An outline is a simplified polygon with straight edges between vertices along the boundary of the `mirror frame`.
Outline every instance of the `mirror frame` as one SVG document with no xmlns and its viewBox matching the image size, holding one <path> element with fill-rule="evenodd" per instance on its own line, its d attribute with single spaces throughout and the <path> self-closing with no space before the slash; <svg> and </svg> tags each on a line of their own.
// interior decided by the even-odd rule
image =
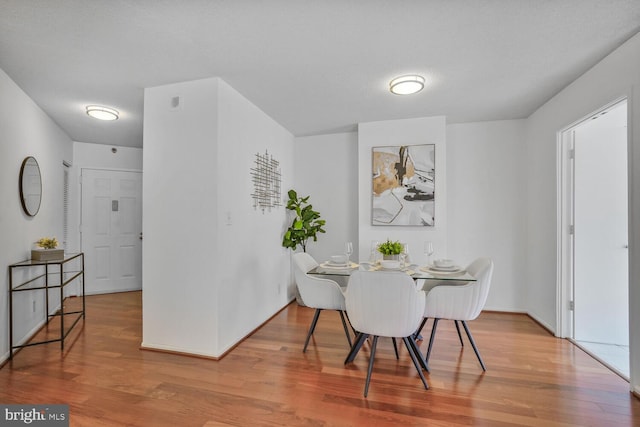
<svg viewBox="0 0 640 427">
<path fill-rule="evenodd" d="M 22 207 L 26 215 L 33 217 L 38 213 L 41 205 L 42 197 L 42 178 L 40 169 L 37 160 L 31 156 L 27 156 L 23 161 L 20 169 L 19 182 L 20 198 Z M 27 166 L 31 166 L 30 161 L 32 160 L 35 164 L 35 171 L 36 169 L 39 181 L 39 185 L 38 202 L 36 207 L 30 209 L 27 203 L 26 197 L 25 196 L 29 193 L 25 193 L 28 183 L 24 180 L 30 175 L 25 175 L 25 170 Z"/>
</svg>

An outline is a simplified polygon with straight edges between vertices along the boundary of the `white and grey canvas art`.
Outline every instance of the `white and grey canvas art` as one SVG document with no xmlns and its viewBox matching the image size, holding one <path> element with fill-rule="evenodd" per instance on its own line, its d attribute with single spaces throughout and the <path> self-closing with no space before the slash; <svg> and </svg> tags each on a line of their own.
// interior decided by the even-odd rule
<svg viewBox="0 0 640 427">
<path fill-rule="evenodd" d="M 372 225 L 421 226 L 433 227 L 435 219 L 435 144 L 392 146 L 373 147 L 372 155 Z"/>
</svg>

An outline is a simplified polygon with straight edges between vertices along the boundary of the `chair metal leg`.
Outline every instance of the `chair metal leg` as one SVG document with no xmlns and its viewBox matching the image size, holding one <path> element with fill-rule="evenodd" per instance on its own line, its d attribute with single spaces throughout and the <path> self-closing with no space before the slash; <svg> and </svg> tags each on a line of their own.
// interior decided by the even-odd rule
<svg viewBox="0 0 640 427">
<path fill-rule="evenodd" d="M 349 347 L 352 347 L 352 343 L 350 335 L 345 319 L 344 314 L 345 314 L 343 311 L 339 310 L 340 315 L 343 326 L 349 345 Z"/>
<path fill-rule="evenodd" d="M 351 348 L 351 349 L 344 362 L 346 364 L 352 362 L 369 335 L 362 333 L 358 332 L 355 339 L 354 343 Z"/>
<path fill-rule="evenodd" d="M 374 362 L 375 355 L 378 338 L 378 336 L 374 336 L 371 348 L 369 365 L 367 375 L 364 391 L 364 397 L 367 397 L 370 380 L 371 375 Z"/>
<path fill-rule="evenodd" d="M 466 322 L 467 321 L 462 321 L 463 326 L 471 344 L 476 355 L 480 363 L 483 370 L 484 371 L 486 371 L 486 368 L 481 356 L 478 350 L 474 340 Z"/>
<path fill-rule="evenodd" d="M 359 333 L 353 327 L 351 323 L 347 312 L 345 311 L 343 312 L 346 317 L 347 320 L 353 332 L 354 336 L 355 336 Z"/>
<path fill-rule="evenodd" d="M 399 356 L 398 349 L 395 337 L 392 337 L 392 340 L 395 353 L 397 361 L 398 359 L 399 361 Z"/>
<path fill-rule="evenodd" d="M 430 389 L 429 388 L 428 384 L 425 378 L 420 365 L 419 364 L 417 359 L 422 359 L 415 354 L 413 344 L 411 343 L 412 339 L 411 337 L 404 337 L 403 340 L 412 360 L 417 371 L 421 379 L 426 390 Z"/>
<path fill-rule="evenodd" d="M 460 328 L 459 327 L 458 320 L 454 320 L 454 322 L 457 332 L 461 345 L 462 346 L 464 346 L 463 340 L 461 334 Z"/>
<path fill-rule="evenodd" d="M 430 370 L 426 361 L 424 357 L 423 357 L 418 345 L 413 337 L 408 337 L 409 343 L 412 347 L 414 353 L 418 359 L 422 368 L 428 372 L 430 372 Z"/>
<path fill-rule="evenodd" d="M 305 353 L 310 339 L 315 329 L 321 310 L 322 309 L 316 309 L 312 322 L 309 329 L 308 334 L 306 338 L 303 350 L 303 353 Z"/>
<path fill-rule="evenodd" d="M 424 317 L 419 327 L 414 335 L 416 338 L 417 340 L 419 335 L 420 336 L 423 329 L 428 319 L 427 317 Z"/>
<path fill-rule="evenodd" d="M 434 318 L 434 322 L 432 328 L 431 334 L 428 346 L 427 354 L 425 358 L 427 364 L 428 364 L 430 357 L 435 336 L 437 325 L 439 321 L 439 319 L 438 318 Z"/>
</svg>

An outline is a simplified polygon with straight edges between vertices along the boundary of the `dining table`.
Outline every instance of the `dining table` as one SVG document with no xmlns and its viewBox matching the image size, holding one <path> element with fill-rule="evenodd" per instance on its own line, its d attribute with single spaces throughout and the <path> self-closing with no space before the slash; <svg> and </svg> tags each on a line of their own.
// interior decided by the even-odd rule
<svg viewBox="0 0 640 427">
<path fill-rule="evenodd" d="M 327 261 L 321 263 L 316 267 L 309 271 L 307 274 L 329 278 L 335 277 L 348 278 L 352 272 L 357 270 L 372 271 L 400 271 L 406 273 L 415 280 L 417 285 L 426 292 L 432 289 L 436 286 L 445 285 L 451 286 L 464 285 L 478 280 L 463 268 L 458 266 L 446 269 L 439 269 L 434 265 L 429 265 L 421 266 L 417 264 L 407 264 L 398 268 L 388 269 L 383 268 L 380 262 L 359 262 L 361 263 L 350 262 L 342 264 L 338 264 Z M 353 361 L 360 349 L 364 341 L 362 340 L 358 343 L 354 343 L 350 351 L 345 360 L 345 364 Z M 427 372 L 429 369 L 424 358 L 420 355 L 420 363 Z M 413 339 L 422 339 L 418 330 Z"/>
<path fill-rule="evenodd" d="M 455 266 L 450 269 L 439 269 L 435 266 L 429 265 L 408 264 L 400 268 L 388 269 L 382 268 L 379 262 L 363 262 L 357 263 L 353 262 L 342 264 L 336 264 L 329 261 L 321 263 L 316 267 L 307 273 L 311 275 L 322 276 L 339 276 L 343 277 L 350 276 L 352 272 L 358 269 L 368 271 L 402 271 L 409 275 L 415 280 L 424 280 L 427 285 L 431 282 L 435 285 L 462 285 L 476 281 L 476 278 L 467 272 L 464 268 Z"/>
</svg>

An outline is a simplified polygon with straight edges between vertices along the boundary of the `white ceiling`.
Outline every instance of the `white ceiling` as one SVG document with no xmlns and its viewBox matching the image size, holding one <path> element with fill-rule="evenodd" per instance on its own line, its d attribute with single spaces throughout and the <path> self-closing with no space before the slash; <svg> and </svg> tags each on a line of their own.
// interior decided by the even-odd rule
<svg viewBox="0 0 640 427">
<path fill-rule="evenodd" d="M 142 147 L 143 88 L 209 77 L 220 77 L 296 136 L 355 130 L 357 122 L 444 115 L 449 123 L 524 118 L 640 30 L 640 0 L 168 0 L 0 0 L 0 67 L 76 141 L 135 147 Z M 387 90 L 390 78 L 411 72 L 423 74 L 429 85 L 419 94 L 407 97 L 393 95 Z M 122 113 L 117 122 L 100 122 L 84 114 L 86 104 L 110 105 Z"/>
</svg>

